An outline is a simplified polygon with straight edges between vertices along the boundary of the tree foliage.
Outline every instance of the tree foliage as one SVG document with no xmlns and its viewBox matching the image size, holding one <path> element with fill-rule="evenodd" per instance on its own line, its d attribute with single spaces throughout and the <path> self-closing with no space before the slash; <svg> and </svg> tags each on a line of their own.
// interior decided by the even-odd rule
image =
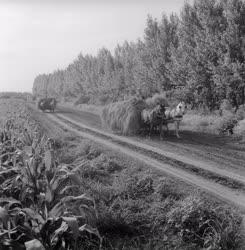
<svg viewBox="0 0 245 250">
<path fill-rule="evenodd" d="M 40 75 L 35 78 L 33 86 L 33 92 L 35 96 L 51 95 L 63 99 L 72 99 L 81 96 L 89 96 L 88 100 L 92 103 L 103 103 L 120 100 L 128 96 L 139 93 L 146 97 L 158 92 L 169 91 L 176 94 L 181 92 L 180 96 L 195 107 L 204 107 L 211 110 L 219 108 L 225 98 L 236 108 L 245 103 L 245 3 L 241 0 L 195 0 L 193 4 L 185 3 L 179 15 L 162 16 L 160 21 L 148 16 L 143 39 L 132 43 L 126 42 L 117 46 L 113 54 L 107 48 L 102 48 L 96 56 L 80 54 L 66 69 L 56 71 L 51 74 Z"/>
</svg>

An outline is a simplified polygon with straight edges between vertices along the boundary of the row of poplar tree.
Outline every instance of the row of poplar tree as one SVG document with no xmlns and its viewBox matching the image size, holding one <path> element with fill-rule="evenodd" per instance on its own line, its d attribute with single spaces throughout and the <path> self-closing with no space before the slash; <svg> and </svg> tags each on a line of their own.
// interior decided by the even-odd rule
<svg viewBox="0 0 245 250">
<path fill-rule="evenodd" d="M 96 103 L 105 103 L 109 101 L 116 101 L 139 92 L 144 96 L 149 96 L 156 92 L 167 92 L 184 99 L 194 107 L 202 106 L 212 110 L 217 109 L 225 98 L 236 108 L 245 103 L 245 0 L 196 0 L 193 4 L 185 3 L 179 15 L 173 14 L 169 16 L 163 15 L 161 21 L 148 17 L 144 35 L 144 39 L 133 42 L 126 42 L 122 45 L 118 45 L 113 54 L 103 47 L 96 56 L 80 54 L 66 69 L 56 71 L 51 74 L 43 74 L 36 77 L 33 86 L 33 95 L 38 96 L 47 95 L 65 99 L 83 97 L 85 102 Z"/>
</svg>

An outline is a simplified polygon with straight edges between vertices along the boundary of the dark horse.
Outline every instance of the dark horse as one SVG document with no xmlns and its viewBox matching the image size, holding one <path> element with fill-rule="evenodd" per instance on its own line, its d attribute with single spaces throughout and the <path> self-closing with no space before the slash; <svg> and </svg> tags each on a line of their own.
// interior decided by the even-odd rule
<svg viewBox="0 0 245 250">
<path fill-rule="evenodd" d="M 149 136 L 150 138 L 154 129 L 154 128 L 159 127 L 160 137 L 161 140 L 162 138 L 162 129 L 163 123 L 166 118 L 165 119 L 165 114 L 166 108 L 165 110 L 165 105 L 161 104 L 160 104 L 150 109 L 151 108 L 144 109 L 141 114 L 141 117 L 144 124 L 148 127 L 149 131 Z"/>
</svg>

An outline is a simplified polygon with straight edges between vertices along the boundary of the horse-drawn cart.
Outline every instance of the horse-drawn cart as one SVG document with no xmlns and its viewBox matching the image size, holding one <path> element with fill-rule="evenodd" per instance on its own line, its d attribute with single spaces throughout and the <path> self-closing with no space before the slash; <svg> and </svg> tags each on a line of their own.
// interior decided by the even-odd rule
<svg viewBox="0 0 245 250">
<path fill-rule="evenodd" d="M 44 99 L 40 99 L 38 102 L 38 109 L 42 110 L 43 112 L 47 110 L 51 111 L 49 112 L 54 112 L 55 108 L 56 108 L 57 102 L 55 98 L 42 98 Z"/>
</svg>

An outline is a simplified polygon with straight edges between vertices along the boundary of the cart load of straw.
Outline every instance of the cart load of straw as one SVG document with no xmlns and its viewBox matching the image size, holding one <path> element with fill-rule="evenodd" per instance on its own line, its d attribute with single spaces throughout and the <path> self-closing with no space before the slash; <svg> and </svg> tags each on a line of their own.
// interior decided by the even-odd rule
<svg viewBox="0 0 245 250">
<path fill-rule="evenodd" d="M 158 105 L 165 106 L 165 107 L 169 106 L 167 100 L 166 95 L 164 93 L 158 94 L 160 93 L 157 93 L 155 94 L 151 97 L 150 97 L 145 100 L 147 108 L 149 109 L 153 109 Z"/>
<path fill-rule="evenodd" d="M 136 98 L 132 98 L 132 99 L 124 101 L 113 103 L 110 104 L 105 106 L 102 111 L 101 118 L 103 126 L 112 130 L 112 131 L 121 133 L 125 135 L 129 135 L 138 134 L 140 131 L 142 126 L 141 113 L 146 106 L 146 105 L 145 101 Z"/>
<path fill-rule="evenodd" d="M 134 97 L 128 100 L 123 101 L 109 104 L 104 107 L 101 114 L 101 118 L 103 126 L 115 132 L 118 132 L 125 135 L 132 135 L 137 134 L 144 130 L 146 125 L 142 119 L 142 114 L 143 110 L 150 110 L 154 108 L 159 105 L 168 106 L 166 98 L 163 94 L 156 94 L 152 97 L 145 100 Z"/>
</svg>

